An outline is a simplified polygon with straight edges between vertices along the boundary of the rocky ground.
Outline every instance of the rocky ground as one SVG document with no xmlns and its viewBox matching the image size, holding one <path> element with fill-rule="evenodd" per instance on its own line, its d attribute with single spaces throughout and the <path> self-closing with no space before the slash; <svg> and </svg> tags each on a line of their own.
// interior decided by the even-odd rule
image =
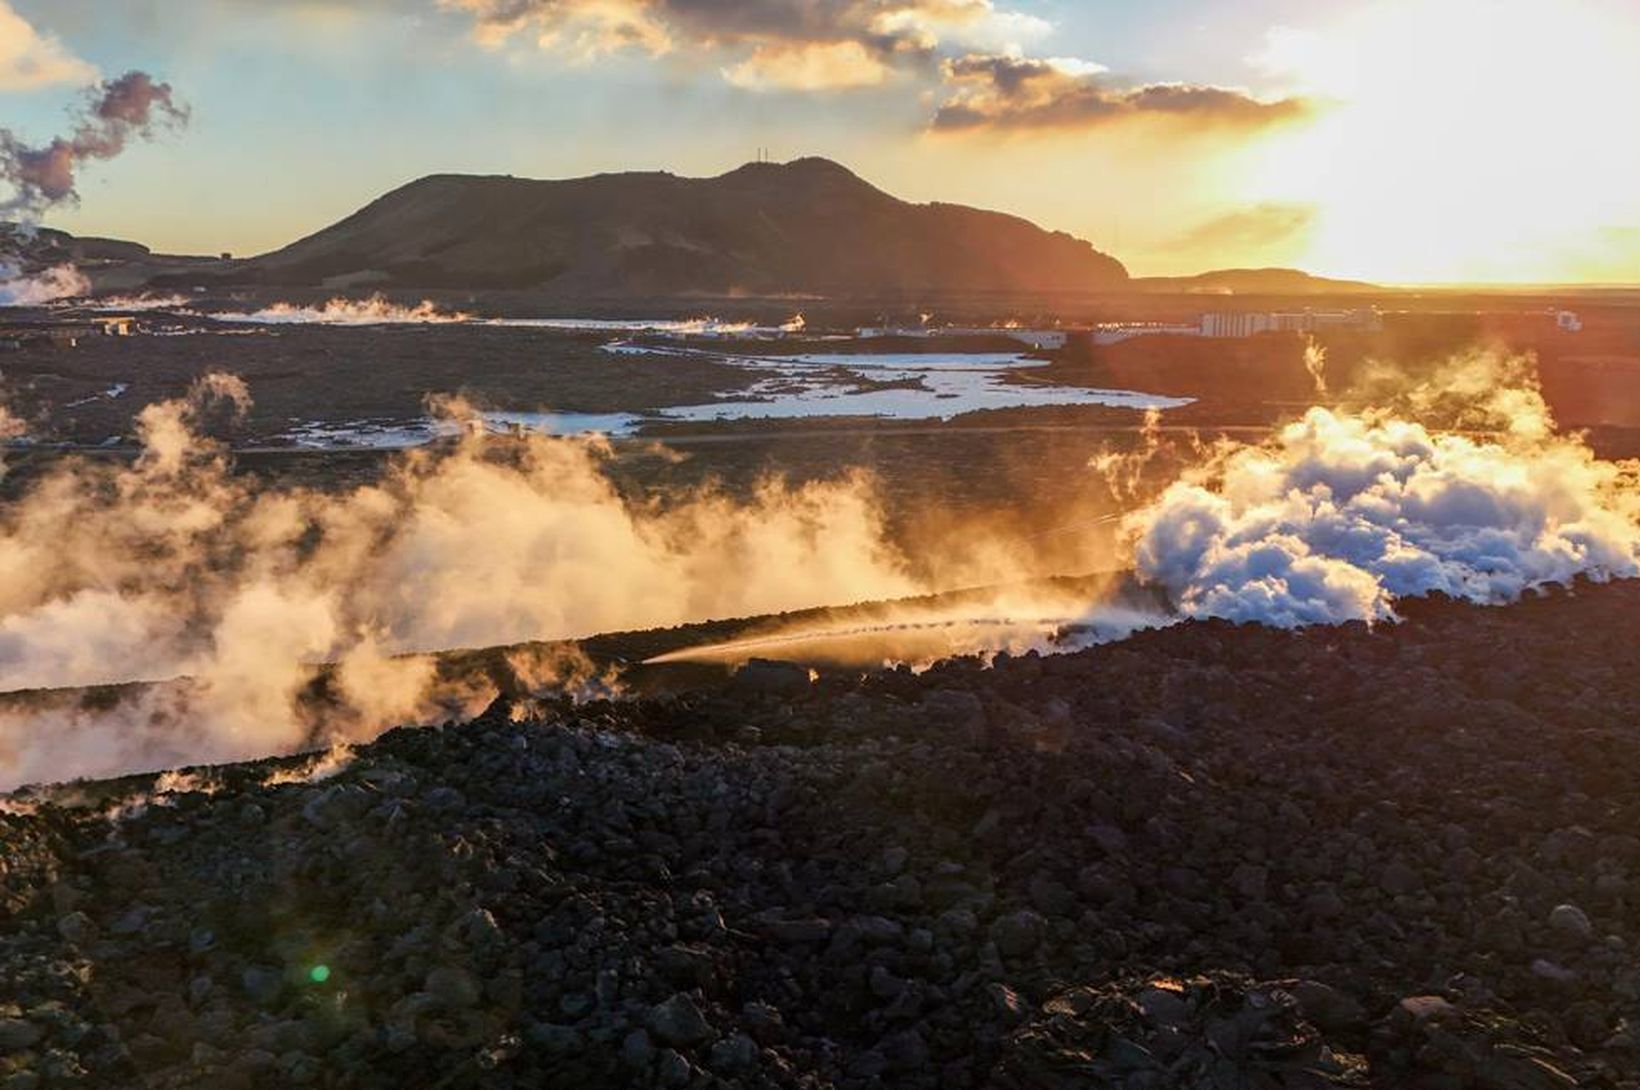
<svg viewBox="0 0 1640 1090">
<path fill-rule="evenodd" d="M 616 704 L 495 708 L 473 724 L 391 733 L 343 766 L 266 763 L 163 778 L 117 805 L 78 791 L 13 803 L 0 824 L 0 1087 L 476 1087 L 1127 1088 L 1485 1090 L 1640 1087 L 1640 585 L 1619 583 L 1493 610 L 1420 602 L 1401 626 L 1285 632 L 1194 623 L 1071 656 L 809 681 L 805 671 L 758 665 L 727 689 Z"/>
</svg>

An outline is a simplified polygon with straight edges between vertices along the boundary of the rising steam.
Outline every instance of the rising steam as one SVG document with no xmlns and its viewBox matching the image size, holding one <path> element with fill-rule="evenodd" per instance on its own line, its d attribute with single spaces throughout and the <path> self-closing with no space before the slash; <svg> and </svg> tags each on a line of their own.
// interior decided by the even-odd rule
<svg viewBox="0 0 1640 1090">
<path fill-rule="evenodd" d="M 50 268 L 32 276 L 26 275 L 18 264 L 8 261 L 0 261 L 0 307 L 38 307 L 65 299 L 83 296 L 91 290 L 90 281 L 73 266 L 65 264 Z"/>
<path fill-rule="evenodd" d="M 223 449 L 200 436 L 229 426 L 249 402 L 242 382 L 217 374 L 180 400 L 148 406 L 137 420 L 144 453 L 132 466 L 65 462 L 0 510 L 0 693 L 148 681 L 87 700 L 62 692 L 0 700 L 0 786 L 227 760 L 365 740 L 398 723 L 435 721 L 476 711 L 498 691 L 492 681 L 446 678 L 428 651 L 503 645 L 989 586 L 1016 588 L 767 629 L 740 643 L 675 655 L 698 662 L 795 655 L 833 662 L 917 661 L 964 652 L 1080 645 L 1174 619 L 1145 607 L 1116 609 L 1096 592 L 1031 592 L 1019 580 L 1042 572 L 1055 537 L 1030 538 L 1038 556 L 1020 556 L 1020 539 L 970 519 L 899 548 L 866 477 L 796 487 L 771 479 L 742 499 L 708 487 L 663 503 L 622 494 L 606 471 L 613 452 L 605 441 L 489 436 L 460 402 L 440 407 L 456 443 L 400 456 L 377 484 L 342 494 L 268 490 L 230 472 Z M 1294 625 L 1393 618 L 1397 598 L 1436 592 L 1497 604 L 1549 583 L 1640 575 L 1640 466 L 1598 460 L 1579 436 L 1560 436 L 1524 362 L 1480 356 L 1459 360 L 1421 385 L 1381 371 L 1361 400 L 1312 409 L 1259 444 L 1167 442 L 1151 418 L 1136 451 L 1093 464 L 1121 505 L 1127 564 L 1184 615 Z M 571 649 L 515 653 L 507 668 L 522 692 L 558 685 L 605 692 L 611 682 Z M 1056 570 L 1087 572 L 1119 561 L 1072 551 Z M 1109 511 L 1054 512 L 1080 538 Z"/>
<path fill-rule="evenodd" d="M 1400 393 L 1387 404 L 1354 411 L 1316 407 L 1260 445 L 1224 444 L 1125 523 L 1139 576 L 1165 588 L 1183 614 L 1286 626 L 1391 618 L 1396 598 L 1437 592 L 1479 603 L 1508 603 L 1533 588 L 1582 576 L 1599 580 L 1640 574 L 1640 466 L 1597 459 L 1579 436 L 1557 436 L 1550 413 L 1524 362 L 1478 356 L 1454 362 L 1431 381 Z"/>
<path fill-rule="evenodd" d="M 378 294 L 362 300 L 334 298 L 319 306 L 304 306 L 280 301 L 253 312 L 218 312 L 210 316 L 220 321 L 270 325 L 309 324 L 347 326 L 366 326 L 464 323 L 472 320 L 471 314 L 444 311 L 428 299 L 412 307 L 395 304 L 384 296 Z"/>
<path fill-rule="evenodd" d="M 22 142 L 8 129 L 0 128 L 0 177 L 13 188 L 13 196 L 0 203 L 0 213 L 19 217 L 26 223 L 34 223 L 55 206 L 76 201 L 77 170 L 88 160 L 111 160 L 121 154 L 132 140 L 149 138 L 165 125 L 184 125 L 189 114 L 175 99 L 170 85 L 156 82 L 148 73 L 133 71 L 93 88 L 73 133 L 39 147 Z"/>
<path fill-rule="evenodd" d="M 381 483 L 343 495 L 259 490 L 229 472 L 222 449 L 199 436 L 244 410 L 244 384 L 220 374 L 204 381 L 184 400 L 148 406 L 137 421 L 144 452 L 131 467 L 67 463 L 0 512 L 0 692 L 181 679 L 132 689 L 110 708 L 47 703 L 0 716 L 0 785 L 285 752 L 317 742 L 366 738 L 394 723 L 446 716 L 430 662 L 408 652 L 506 644 L 910 594 L 924 588 L 903 556 L 891 547 L 868 482 L 859 476 L 798 487 L 768 480 L 745 502 L 708 488 L 667 504 L 623 498 L 603 470 L 611 451 L 601 440 L 490 439 L 461 405 L 445 407 L 466 435 L 451 452 L 415 452 L 396 463 Z M 315 723 L 300 703 L 320 663 L 333 663 L 336 706 Z"/>
</svg>

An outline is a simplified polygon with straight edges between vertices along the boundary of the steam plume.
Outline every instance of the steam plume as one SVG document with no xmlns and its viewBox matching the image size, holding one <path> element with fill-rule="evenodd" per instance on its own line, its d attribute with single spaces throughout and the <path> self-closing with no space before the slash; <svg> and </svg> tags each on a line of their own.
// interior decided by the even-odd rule
<svg viewBox="0 0 1640 1090">
<path fill-rule="evenodd" d="M 0 307 L 32 307 L 46 305 L 56 301 L 86 295 L 91 289 L 90 281 L 72 265 L 59 265 L 32 276 L 26 275 L 17 263 L 0 260 Z"/>
<path fill-rule="evenodd" d="M 1560 436 L 1524 361 L 1475 356 L 1456 361 L 1431 380 L 1385 405 L 1352 411 L 1314 408 L 1261 445 L 1224 445 L 1125 522 L 1135 566 L 1141 576 L 1166 588 L 1182 613 L 1288 626 L 1392 618 L 1395 598 L 1437 592 L 1480 603 L 1508 603 L 1534 588 L 1584 577 L 1602 580 L 1640 574 L 1640 465 L 1598 460 L 1579 436 Z"/>
<path fill-rule="evenodd" d="M 321 306 L 311 307 L 279 302 L 253 312 L 222 312 L 211 315 L 216 320 L 270 325 L 309 324 L 352 326 L 429 324 L 455 324 L 473 320 L 470 314 L 440 310 L 431 300 L 424 300 L 413 308 L 399 305 L 378 294 L 362 300 L 332 299 Z"/>
<path fill-rule="evenodd" d="M 184 125 L 189 114 L 175 100 L 170 85 L 156 82 L 149 74 L 134 70 L 112 81 L 106 81 L 91 91 L 90 99 L 72 136 L 58 137 L 42 147 L 22 143 L 10 130 L 0 128 L 0 177 L 14 189 L 13 196 L 0 204 L 0 213 L 20 216 L 25 223 L 37 222 L 49 209 L 76 200 L 77 169 L 88 160 L 110 160 L 122 153 L 131 140 L 151 137 L 163 124 Z"/>
<path fill-rule="evenodd" d="M 869 480 L 860 476 L 802 486 L 767 480 L 744 501 L 707 487 L 668 504 L 624 498 L 603 471 L 611 450 L 601 440 L 489 439 L 459 402 L 444 407 L 462 438 L 452 451 L 411 453 L 378 484 L 345 494 L 263 490 L 229 472 L 222 449 L 199 436 L 243 409 L 247 394 L 239 381 L 219 374 L 200 383 L 187 398 L 146 407 L 137 420 L 144 451 L 132 466 L 67 463 L 0 512 L 0 692 L 160 680 L 125 694 L 111 709 L 50 701 L 0 714 L 0 786 L 286 752 L 316 743 L 356 740 L 403 721 L 438 721 L 494 694 L 436 692 L 431 667 L 414 652 L 507 644 L 912 594 L 927 584 L 889 541 Z M 302 703 L 321 663 L 337 663 L 332 683 L 339 706 L 316 721 Z M 539 662 L 514 669 L 525 682 L 575 672 L 565 663 Z"/>
</svg>

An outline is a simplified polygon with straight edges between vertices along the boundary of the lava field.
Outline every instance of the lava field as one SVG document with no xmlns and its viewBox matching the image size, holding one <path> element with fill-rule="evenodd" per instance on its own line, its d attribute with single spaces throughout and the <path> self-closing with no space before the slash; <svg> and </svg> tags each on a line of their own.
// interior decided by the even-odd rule
<svg viewBox="0 0 1640 1090">
<path fill-rule="evenodd" d="M 729 687 L 616 702 L 496 705 L 474 722 L 390 733 L 346 759 L 266 762 L 21 794 L 0 808 L 0 1087 L 284 1087 L 821 1088 L 1550 1090 L 1640 1086 L 1640 583 L 1557 590 L 1504 609 L 1410 601 L 1401 624 L 1286 630 L 1185 623 L 1084 652 L 848 676 L 754 662 Z"/>
</svg>

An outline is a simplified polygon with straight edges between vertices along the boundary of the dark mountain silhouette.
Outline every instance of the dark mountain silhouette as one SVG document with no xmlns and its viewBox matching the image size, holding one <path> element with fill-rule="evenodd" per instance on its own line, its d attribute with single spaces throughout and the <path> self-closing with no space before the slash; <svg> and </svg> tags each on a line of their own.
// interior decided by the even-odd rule
<svg viewBox="0 0 1640 1090">
<path fill-rule="evenodd" d="M 1382 293 L 1383 287 L 1366 282 L 1319 277 L 1296 269 L 1284 268 L 1257 268 L 1217 270 L 1189 276 L 1135 278 L 1129 283 L 1133 290 L 1151 293 L 1184 293 L 1258 295 L 1300 295 Z"/>
<path fill-rule="evenodd" d="M 1079 292 L 1122 289 L 1129 279 L 1121 263 L 1066 233 L 1046 231 L 1016 216 L 946 204 L 912 205 L 880 191 L 838 164 L 820 158 L 783 164 L 754 163 L 716 178 L 692 179 L 665 173 L 624 173 L 561 181 L 454 175 L 432 175 L 395 190 L 328 229 L 237 267 L 236 278 L 269 284 L 345 287 L 539 289 L 558 294 L 624 296 L 805 293 L 849 296 L 914 292 Z"/>
</svg>

